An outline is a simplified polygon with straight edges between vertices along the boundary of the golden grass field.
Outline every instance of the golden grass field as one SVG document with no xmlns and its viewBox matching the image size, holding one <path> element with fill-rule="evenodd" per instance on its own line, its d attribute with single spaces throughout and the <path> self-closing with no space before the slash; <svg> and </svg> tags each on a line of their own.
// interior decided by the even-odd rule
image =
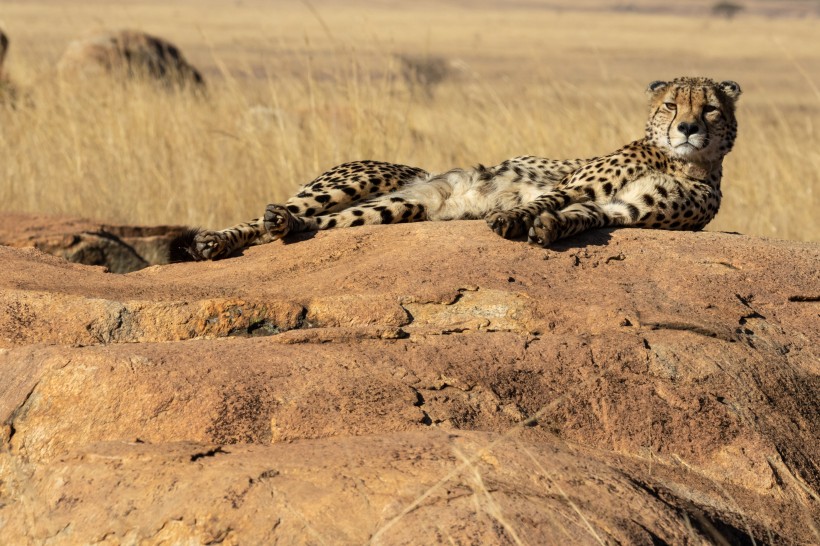
<svg viewBox="0 0 820 546">
<path fill-rule="evenodd" d="M 799 240 L 820 241 L 820 47 L 820 20 L 816 16 L 768 18 L 750 11 L 730 20 L 711 17 L 703 10 L 687 15 L 603 11 L 604 2 L 573 2 L 576 12 L 552 8 L 557 2 L 345 0 L 339 1 L 186 0 L 182 1 L 2 0 L 0 24 L 12 40 L 5 71 L 28 95 L 16 109 L 0 108 L 0 210 L 69 214 L 122 223 L 154 224 L 167 223 L 222 227 L 260 215 L 268 202 L 283 202 L 296 188 L 337 163 L 357 159 L 376 159 L 416 165 L 434 171 L 479 163 L 492 164 L 515 155 L 530 154 L 553 158 L 586 157 L 607 153 L 642 135 L 645 116 L 644 90 L 648 82 L 686 74 L 737 80 L 745 90 L 739 105 L 740 136 L 725 164 L 724 199 L 719 215 L 708 228 Z M 201 99 L 144 86 L 99 85 L 95 88 L 59 81 L 54 66 L 69 42 L 91 30 L 125 28 L 145 30 L 175 42 L 208 79 L 208 97 Z M 401 55 L 446 60 L 448 76 L 430 91 L 409 86 L 401 74 Z"/>
</svg>

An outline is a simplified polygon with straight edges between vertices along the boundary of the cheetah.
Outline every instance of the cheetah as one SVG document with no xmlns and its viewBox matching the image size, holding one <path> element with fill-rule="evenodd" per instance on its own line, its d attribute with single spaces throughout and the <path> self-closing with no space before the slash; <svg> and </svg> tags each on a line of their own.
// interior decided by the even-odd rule
<svg viewBox="0 0 820 546">
<path fill-rule="evenodd" d="M 471 169 L 455 169 L 436 175 L 419 168 L 375 161 L 357 161 L 335 167 L 308 184 L 283 205 L 269 204 L 263 217 L 220 231 L 191 231 L 174 244 L 178 254 L 187 259 L 211 260 L 225 257 L 248 246 L 273 241 L 292 233 L 374 224 L 465 219 L 485 219 L 491 230 L 508 239 L 525 238 L 532 244 L 543 246 L 592 228 L 627 226 L 674 230 L 700 230 L 717 214 L 721 198 L 722 160 L 733 147 L 737 132 L 735 105 L 742 91 L 735 81 L 718 82 L 702 77 L 681 77 L 673 80 L 652 82 L 647 89 L 650 110 L 644 137 L 606 155 L 589 159 L 553 160 L 530 156 L 515 157 L 492 167 L 478 166 Z"/>
</svg>

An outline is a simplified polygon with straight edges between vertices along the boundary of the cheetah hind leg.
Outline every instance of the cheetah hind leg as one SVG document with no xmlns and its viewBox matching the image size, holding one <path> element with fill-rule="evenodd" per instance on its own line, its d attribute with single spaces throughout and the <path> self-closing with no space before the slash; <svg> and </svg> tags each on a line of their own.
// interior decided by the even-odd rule
<svg viewBox="0 0 820 546">
<path fill-rule="evenodd" d="M 190 261 L 216 260 L 227 257 L 236 252 L 254 244 L 262 244 L 271 241 L 263 226 L 263 219 L 259 218 L 248 222 L 244 223 L 219 231 L 195 229 L 188 229 L 174 239 L 170 244 L 170 254 L 169 259 L 170 263 Z"/>
<path fill-rule="evenodd" d="M 266 209 L 263 219 L 264 228 L 271 239 L 272 240 L 278 240 L 292 233 L 315 230 L 319 228 L 315 219 L 311 218 L 297 216 L 290 212 L 285 206 L 274 204 L 269 204 Z"/>
</svg>

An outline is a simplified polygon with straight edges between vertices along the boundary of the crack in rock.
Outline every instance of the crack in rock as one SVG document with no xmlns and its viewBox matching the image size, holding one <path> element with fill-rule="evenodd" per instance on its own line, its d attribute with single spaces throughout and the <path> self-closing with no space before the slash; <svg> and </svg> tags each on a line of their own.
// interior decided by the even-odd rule
<svg viewBox="0 0 820 546">
<path fill-rule="evenodd" d="M 194 454 L 190 456 L 190 461 L 194 462 L 200 459 L 205 458 L 214 457 L 218 454 L 229 454 L 230 452 L 224 450 L 221 445 L 214 448 L 203 452 L 199 452 Z"/>
<path fill-rule="evenodd" d="M 641 324 L 653 330 L 669 330 L 686 331 L 709 338 L 715 338 L 734 343 L 738 340 L 724 333 L 713 330 L 707 327 L 695 324 L 680 322 L 673 322 L 649 322 Z"/>
<path fill-rule="evenodd" d="M 788 299 L 789 302 L 820 302 L 820 295 L 796 295 L 792 296 L 789 296 Z"/>
</svg>

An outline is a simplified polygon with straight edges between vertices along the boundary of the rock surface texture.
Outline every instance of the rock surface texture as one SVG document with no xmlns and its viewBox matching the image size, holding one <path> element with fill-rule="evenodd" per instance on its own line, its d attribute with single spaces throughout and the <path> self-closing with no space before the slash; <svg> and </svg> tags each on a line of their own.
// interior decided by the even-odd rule
<svg viewBox="0 0 820 546">
<path fill-rule="evenodd" d="M 546 250 L 496 237 L 482 221 L 363 227 L 318 233 L 311 238 L 250 248 L 242 256 L 216 262 L 152 266 L 123 276 L 68 262 L 35 249 L 0 247 L 0 536 L 14 544 L 807 544 L 820 543 L 820 319 L 820 246 L 724 234 L 623 230 L 591 233 Z"/>
</svg>

